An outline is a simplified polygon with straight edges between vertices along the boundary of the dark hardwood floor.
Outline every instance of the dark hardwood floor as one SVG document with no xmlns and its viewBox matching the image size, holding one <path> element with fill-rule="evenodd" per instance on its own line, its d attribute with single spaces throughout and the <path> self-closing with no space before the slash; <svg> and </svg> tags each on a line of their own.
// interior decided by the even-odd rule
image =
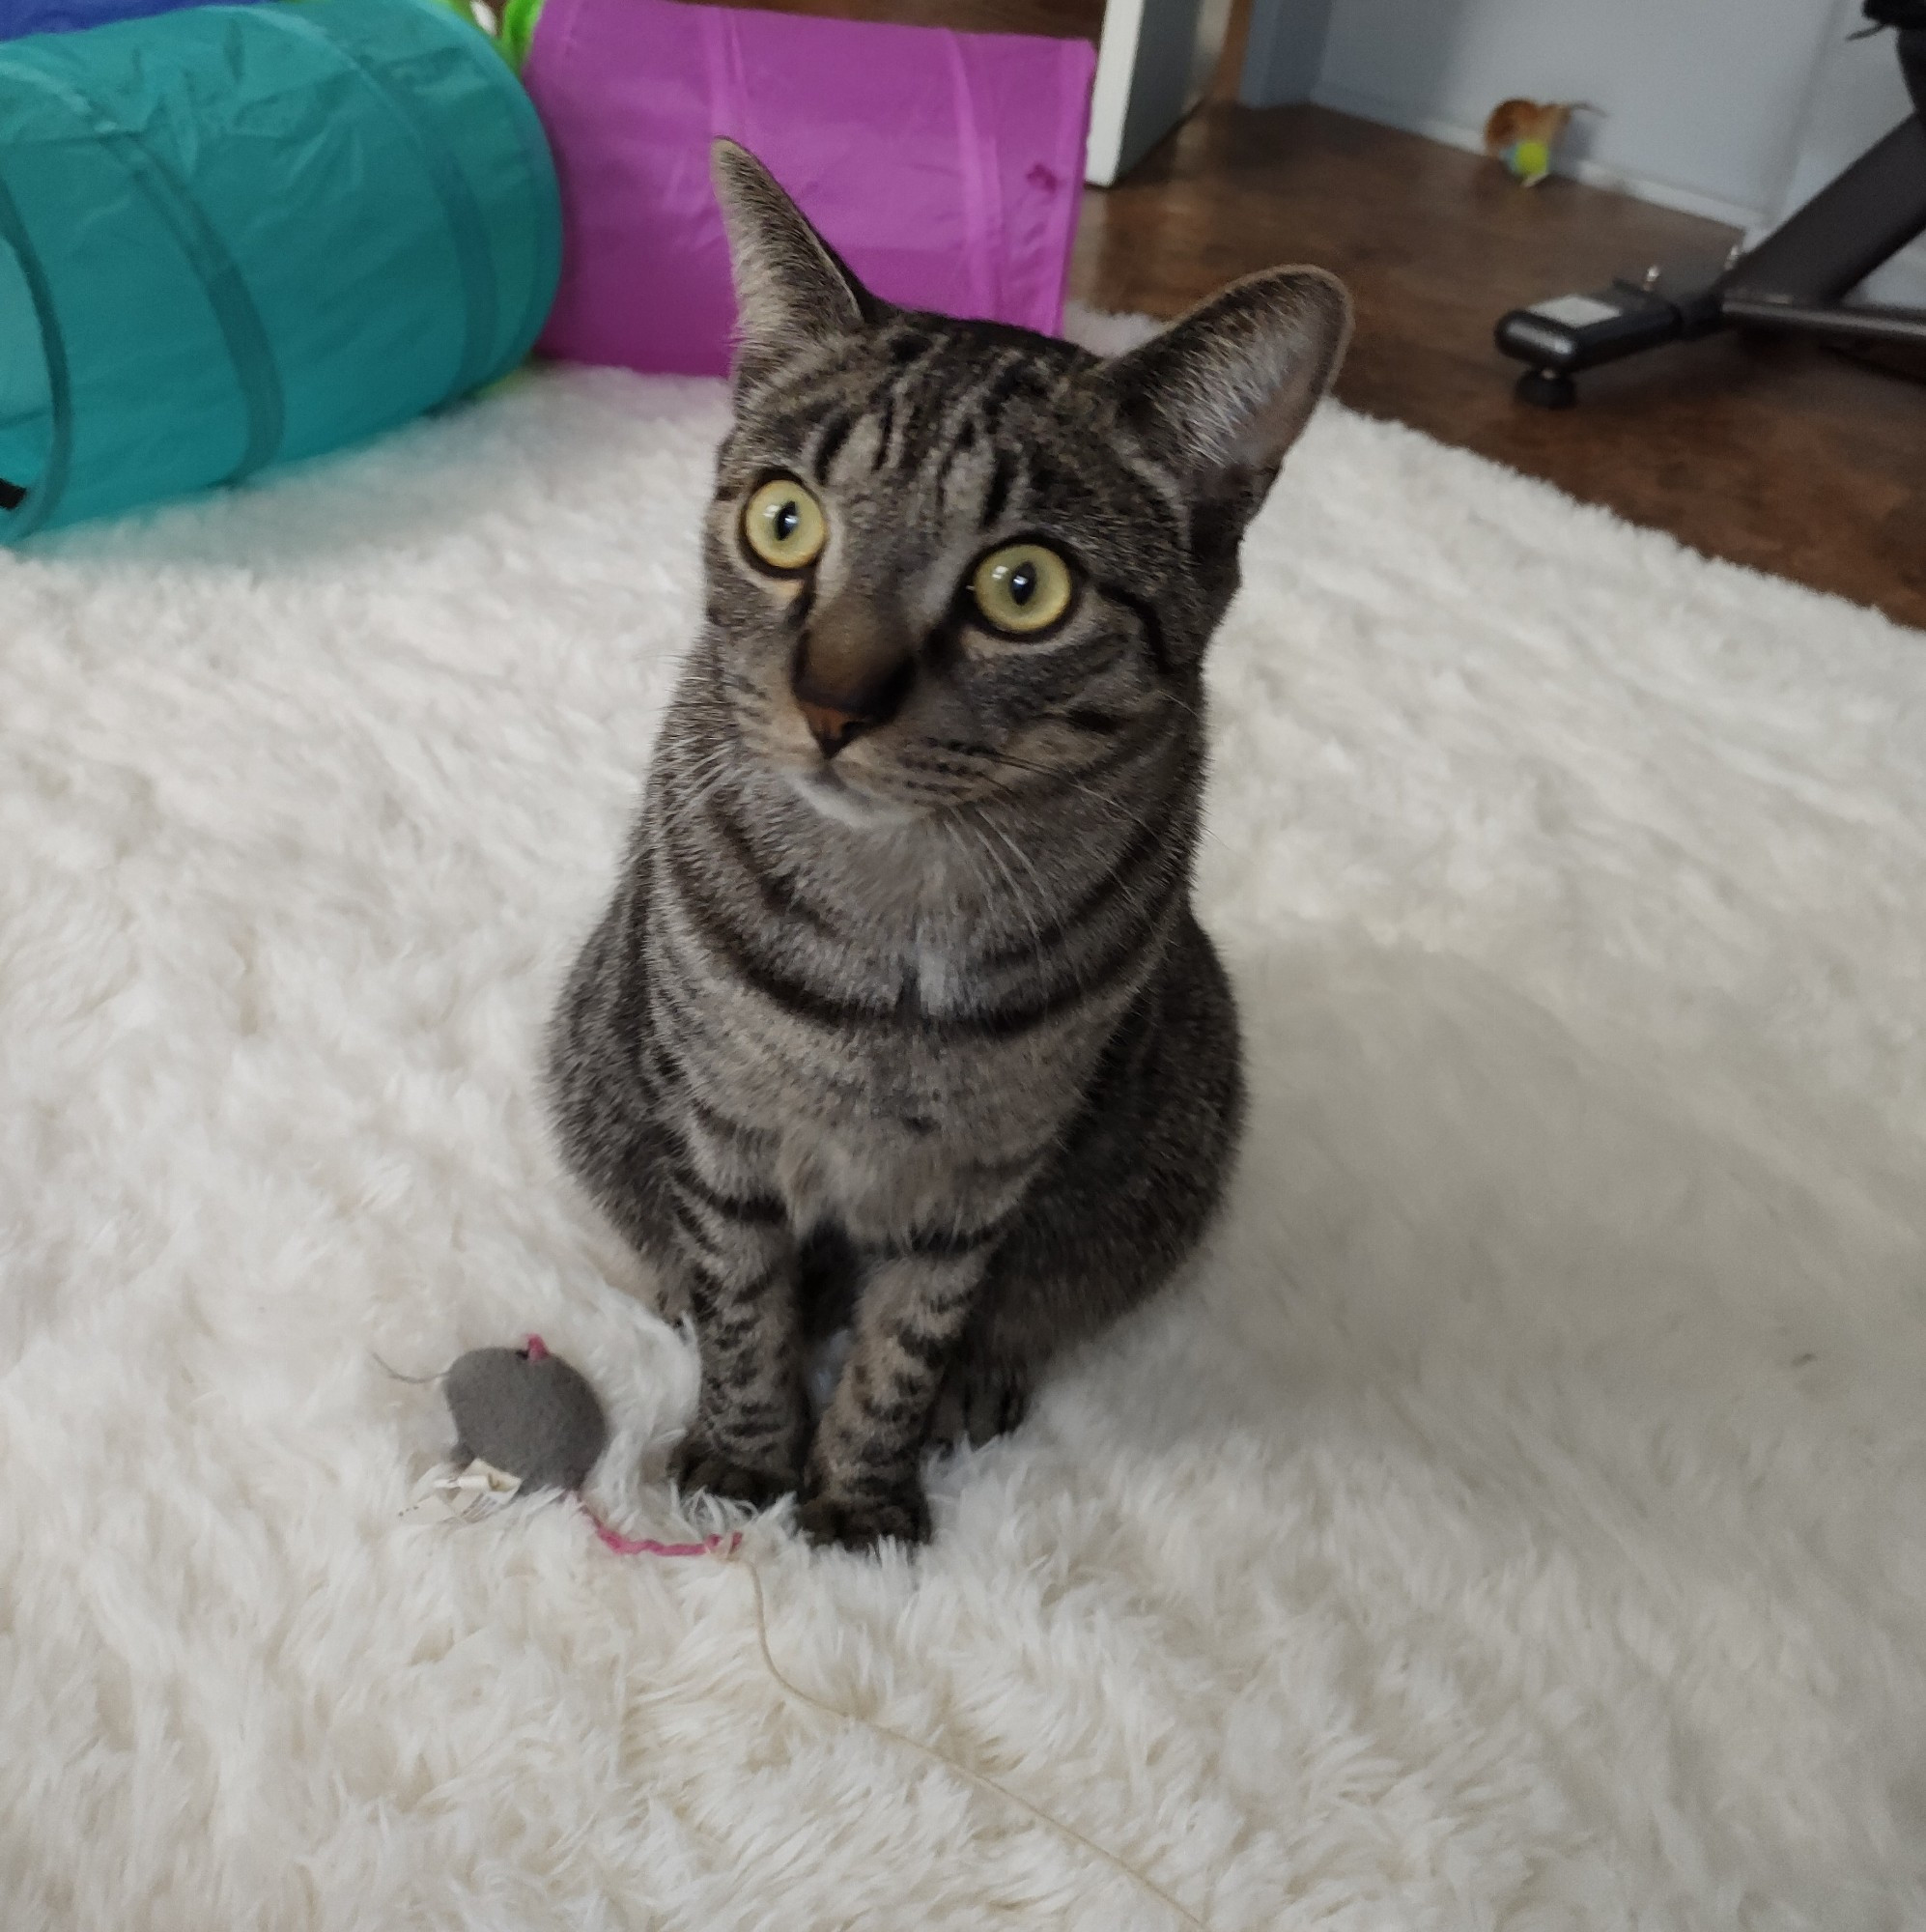
<svg viewBox="0 0 1926 1932">
<path fill-rule="evenodd" d="M 1905 623 L 1926 627 L 1926 384 L 1854 364 L 1814 344 L 1723 336 L 1661 352 L 1583 377 L 1575 411 L 1542 412 L 1513 398 L 1514 366 L 1491 347 L 1491 327 L 1503 310 L 1663 258 L 1723 257 L 1735 231 L 1563 180 L 1522 190 L 1492 164 L 1420 138 L 1312 106 L 1255 111 L 1213 100 L 1116 188 L 1087 191 L 1072 280 L 1075 294 L 1102 307 L 1173 315 L 1231 277 L 1277 262 L 1317 262 L 1344 275 L 1356 297 L 1359 327 L 1338 391 L 1345 401 L 1540 476 L 1704 551 L 1874 605 Z"/>
</svg>

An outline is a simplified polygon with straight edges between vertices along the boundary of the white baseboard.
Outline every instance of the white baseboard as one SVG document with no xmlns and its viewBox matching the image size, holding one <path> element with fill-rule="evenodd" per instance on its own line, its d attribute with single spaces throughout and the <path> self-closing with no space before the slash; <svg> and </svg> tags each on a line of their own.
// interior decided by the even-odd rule
<svg viewBox="0 0 1926 1932">
<path fill-rule="evenodd" d="M 1762 211 L 1666 182 L 1631 174 L 1587 159 L 1561 162 L 1555 172 L 1582 182 L 1741 229 L 1752 229 L 1762 220 Z M 1483 153 L 1482 129 L 1418 112 L 1405 104 L 1321 81 L 1310 96 L 1317 104 L 1395 127 L 1470 153 Z"/>
</svg>

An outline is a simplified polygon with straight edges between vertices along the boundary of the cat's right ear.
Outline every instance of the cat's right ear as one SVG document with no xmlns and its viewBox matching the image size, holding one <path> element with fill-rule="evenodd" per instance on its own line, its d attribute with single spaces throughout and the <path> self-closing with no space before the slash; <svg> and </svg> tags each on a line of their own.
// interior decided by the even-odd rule
<svg viewBox="0 0 1926 1932">
<path fill-rule="evenodd" d="M 888 308 L 871 296 L 810 224 L 762 163 L 736 142 L 721 138 L 711 146 L 712 175 L 727 232 L 738 315 L 734 373 L 739 385 L 753 386 L 795 354 L 852 333 L 885 317 Z"/>
<path fill-rule="evenodd" d="M 1282 268 L 1254 273 L 1227 287 L 1144 345 L 1104 364 L 1097 379 L 1110 392 L 1124 420 L 1175 469 L 1195 500 L 1224 505 L 1239 522 L 1257 508 L 1290 446 L 1334 378 L 1351 331 L 1351 302 L 1341 281 L 1320 269 Z"/>
</svg>

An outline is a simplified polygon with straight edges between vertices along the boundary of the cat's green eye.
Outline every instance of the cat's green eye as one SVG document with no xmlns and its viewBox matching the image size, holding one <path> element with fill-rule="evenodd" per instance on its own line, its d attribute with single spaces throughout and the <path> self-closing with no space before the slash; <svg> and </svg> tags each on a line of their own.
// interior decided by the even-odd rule
<svg viewBox="0 0 1926 1932">
<path fill-rule="evenodd" d="M 1040 632 L 1055 624 L 1067 611 L 1074 590 L 1069 567 L 1057 553 L 1038 543 L 1019 543 L 998 550 L 983 559 L 971 581 L 972 595 L 981 614 L 993 629 L 1020 637 Z"/>
<path fill-rule="evenodd" d="M 744 509 L 742 526 L 744 539 L 754 558 L 774 571 L 790 572 L 805 569 L 817 559 L 826 544 L 827 526 L 822 508 L 810 491 L 791 478 L 778 478 L 762 484 L 750 497 Z"/>
</svg>

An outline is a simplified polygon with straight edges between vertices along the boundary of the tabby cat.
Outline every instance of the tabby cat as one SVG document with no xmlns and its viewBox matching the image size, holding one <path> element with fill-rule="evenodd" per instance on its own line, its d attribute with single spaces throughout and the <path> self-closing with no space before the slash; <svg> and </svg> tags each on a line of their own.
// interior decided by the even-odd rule
<svg viewBox="0 0 1926 1932">
<path fill-rule="evenodd" d="M 1273 270 L 1235 283 L 1142 348 L 1112 359 L 1013 327 L 901 311 L 870 296 L 748 152 L 722 142 L 714 154 L 740 309 L 734 424 L 722 447 L 704 531 L 705 620 L 666 715 L 612 901 L 576 964 L 552 1029 L 552 1095 L 568 1162 L 694 1320 L 701 1357 L 699 1405 L 676 1465 L 682 1485 L 759 1504 L 795 1490 L 808 1535 L 853 1547 L 929 1534 L 921 1453 L 1014 1426 L 1045 1363 L 1151 1293 L 1200 1238 L 1237 1141 L 1242 1091 L 1235 1011 L 1222 968 L 1189 903 L 1205 763 L 1202 657 L 1238 582 L 1238 539 L 1340 360 L 1349 318 L 1342 284 L 1317 270 Z M 811 1350 L 847 1325 L 850 1350 L 819 1419 L 806 1393 Z"/>
</svg>

